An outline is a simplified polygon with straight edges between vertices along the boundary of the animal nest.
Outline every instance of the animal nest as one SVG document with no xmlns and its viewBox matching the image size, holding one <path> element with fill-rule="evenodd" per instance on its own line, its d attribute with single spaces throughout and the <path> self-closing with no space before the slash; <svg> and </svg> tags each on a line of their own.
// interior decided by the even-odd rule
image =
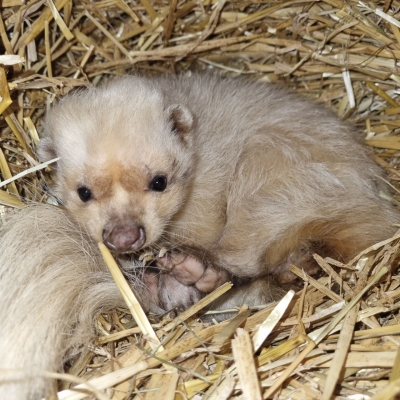
<svg viewBox="0 0 400 400">
<path fill-rule="evenodd" d="M 43 114 L 52 102 L 72 89 L 101 81 L 115 75 L 134 73 L 171 73 L 210 69 L 226 75 L 247 75 L 262 82 L 281 82 L 337 111 L 342 118 L 348 118 L 364 129 L 366 143 L 374 148 L 376 161 L 388 171 L 387 185 L 395 189 L 399 186 L 400 105 L 397 87 L 399 83 L 400 33 L 399 2 L 390 0 L 370 2 L 333 0 L 245 1 L 189 1 L 108 0 L 96 1 L 46 0 L 3 0 L 0 5 L 0 33 L 2 39 L 0 61 L 0 181 L 1 213 L 32 201 L 48 202 L 43 176 L 48 174 L 35 156 Z M 175 318 L 170 314 L 152 324 L 164 348 L 155 355 L 149 346 L 153 339 L 134 326 L 130 314 L 123 310 L 98 317 L 99 338 L 92 348 L 84 350 L 69 369 L 70 376 L 61 376 L 61 386 L 65 389 L 65 381 L 91 380 L 89 391 L 95 391 L 97 398 L 108 398 L 99 390 L 110 388 L 115 399 L 143 398 L 150 399 L 231 399 L 235 398 L 318 399 L 391 399 L 400 393 L 399 319 L 400 276 L 386 271 L 399 256 L 400 234 L 367 250 L 347 265 L 328 259 L 316 258 L 325 275 L 316 281 L 293 266 L 292 270 L 304 280 L 304 288 L 298 293 L 289 292 L 279 304 L 261 305 L 258 310 L 249 310 L 244 305 L 228 322 L 206 323 L 196 317 L 210 297 Z M 399 194 L 389 191 L 383 195 L 398 205 Z M 63 398 L 84 398 L 86 394 L 69 392 Z"/>
</svg>

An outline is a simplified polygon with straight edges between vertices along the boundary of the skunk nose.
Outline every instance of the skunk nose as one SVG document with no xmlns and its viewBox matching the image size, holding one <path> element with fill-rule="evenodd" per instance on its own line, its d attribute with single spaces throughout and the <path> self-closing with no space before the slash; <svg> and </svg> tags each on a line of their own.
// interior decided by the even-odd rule
<svg viewBox="0 0 400 400">
<path fill-rule="evenodd" d="M 124 224 L 115 226 L 110 230 L 104 229 L 102 233 L 103 240 L 105 245 L 111 250 L 119 252 L 129 252 L 138 250 L 145 244 L 146 238 L 144 227 L 132 224 Z"/>
</svg>

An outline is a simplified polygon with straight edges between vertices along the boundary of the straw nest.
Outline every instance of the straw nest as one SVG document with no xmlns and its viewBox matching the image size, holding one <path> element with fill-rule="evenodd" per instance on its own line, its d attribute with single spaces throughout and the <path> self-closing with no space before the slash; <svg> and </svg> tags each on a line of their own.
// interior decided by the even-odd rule
<svg viewBox="0 0 400 400">
<path fill-rule="evenodd" d="M 336 110 L 339 116 L 350 119 L 364 129 L 367 144 L 375 148 L 376 161 L 388 171 L 388 185 L 397 188 L 400 177 L 398 170 L 400 143 L 400 105 L 398 97 L 400 45 L 399 2 L 390 0 L 370 2 L 331 0 L 248 1 L 206 0 L 166 1 L 128 0 L 75 1 L 67 0 L 3 0 L 0 4 L 0 33 L 2 40 L 0 60 L 0 167 L 2 180 L 16 179 L 0 188 L 1 212 L 29 201 L 47 201 L 43 189 L 43 175 L 35 155 L 43 115 L 53 100 L 76 87 L 98 82 L 106 77 L 136 72 L 152 73 L 212 69 L 228 75 L 246 74 L 263 81 L 280 81 Z M 237 317 L 221 324 L 206 324 L 194 318 L 209 298 L 172 320 L 169 315 L 152 326 L 138 316 L 140 328 L 130 327 L 131 315 L 121 309 L 97 319 L 101 335 L 93 348 L 82 355 L 69 370 L 70 374 L 92 380 L 92 388 L 114 387 L 114 399 L 175 399 L 198 398 L 220 400 L 233 398 L 324 399 L 337 398 L 366 399 L 390 399 L 400 392 L 400 326 L 399 321 L 400 276 L 384 273 L 399 253 L 400 239 L 398 235 L 367 250 L 347 265 L 328 259 L 316 258 L 326 275 L 317 281 L 293 267 L 293 271 L 304 279 L 304 289 L 299 293 L 290 292 L 280 303 L 261 307 L 258 311 L 241 308 Z M 136 308 L 130 294 L 125 292 L 132 311 Z M 155 357 L 148 356 L 152 350 L 159 350 Z M 341 290 L 331 291 L 333 283 Z M 397 193 L 390 199 L 397 204 Z"/>
</svg>

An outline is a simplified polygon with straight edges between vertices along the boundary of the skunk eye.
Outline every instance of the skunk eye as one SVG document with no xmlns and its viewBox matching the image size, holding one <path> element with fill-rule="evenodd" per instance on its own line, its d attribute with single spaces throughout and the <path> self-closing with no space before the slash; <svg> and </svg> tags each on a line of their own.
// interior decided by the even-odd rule
<svg viewBox="0 0 400 400">
<path fill-rule="evenodd" d="M 84 186 L 77 188 L 77 192 L 80 198 L 83 202 L 88 202 L 92 197 L 92 193 L 90 189 Z"/>
<path fill-rule="evenodd" d="M 167 185 L 167 178 L 163 175 L 158 175 L 154 177 L 150 183 L 149 187 L 150 189 L 158 192 L 162 192 L 166 189 Z"/>
</svg>

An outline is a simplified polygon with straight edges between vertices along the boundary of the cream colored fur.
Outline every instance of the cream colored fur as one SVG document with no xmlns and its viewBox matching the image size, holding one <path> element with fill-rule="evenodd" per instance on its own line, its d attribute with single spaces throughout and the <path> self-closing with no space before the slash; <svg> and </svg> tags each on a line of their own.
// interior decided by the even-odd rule
<svg viewBox="0 0 400 400">
<path fill-rule="evenodd" d="M 377 195 L 382 171 L 371 161 L 367 148 L 360 143 L 362 137 L 348 124 L 340 121 L 328 110 L 280 87 L 241 79 L 224 79 L 216 76 L 195 74 L 190 77 L 165 77 L 152 78 L 126 77 L 99 88 L 94 88 L 64 98 L 47 117 L 45 141 L 41 151 L 44 160 L 59 155 L 57 193 L 76 220 L 83 224 L 95 240 L 101 240 L 103 229 L 129 219 L 145 227 L 147 239 L 145 246 L 157 246 L 164 244 L 183 250 L 214 266 L 225 268 L 237 276 L 252 278 L 269 274 L 285 274 L 289 263 L 302 260 L 304 253 L 315 251 L 346 260 L 374 242 L 389 237 L 395 230 L 391 224 L 399 221 L 399 215 L 390 204 Z M 183 135 L 172 129 L 175 122 L 169 111 L 173 105 L 193 114 L 193 126 Z M 169 177 L 168 189 L 161 193 L 152 192 L 148 187 L 151 177 L 161 173 Z M 76 193 L 78 185 L 85 185 L 93 191 L 94 200 L 83 204 Z"/>
<path fill-rule="evenodd" d="M 13 215 L 0 229 L 0 291 L 1 295 L 0 316 L 1 325 L 0 334 L 0 399 L 37 399 L 45 394 L 45 388 L 51 388 L 50 382 L 42 380 L 39 370 L 60 371 L 65 360 L 79 350 L 84 344 L 88 344 L 94 336 L 94 318 L 101 311 L 109 310 L 123 305 L 123 301 L 94 244 L 69 218 L 65 212 L 52 206 L 32 205 Z"/>
</svg>

